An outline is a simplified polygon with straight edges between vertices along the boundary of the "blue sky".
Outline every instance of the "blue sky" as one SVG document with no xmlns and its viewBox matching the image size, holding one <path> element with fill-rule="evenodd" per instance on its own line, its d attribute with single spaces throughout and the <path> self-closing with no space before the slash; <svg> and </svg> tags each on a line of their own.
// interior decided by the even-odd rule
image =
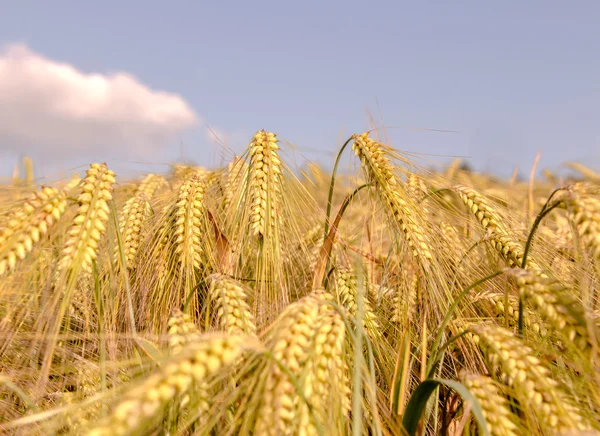
<svg viewBox="0 0 600 436">
<path fill-rule="evenodd" d="M 221 163 L 222 150 L 207 138 L 205 125 L 229 134 L 229 144 L 235 152 L 242 149 L 255 130 L 266 128 L 298 147 L 305 158 L 331 165 L 331 152 L 339 146 L 341 137 L 370 128 L 366 110 L 389 126 L 423 127 L 458 131 L 454 134 L 389 128 L 390 143 L 397 148 L 434 155 L 434 161 L 448 161 L 447 155 L 465 156 L 476 169 L 508 175 L 518 164 L 526 174 L 538 151 L 542 152 L 540 167 L 556 169 L 565 160 L 576 160 L 600 168 L 600 1 L 527 1 L 480 2 L 472 1 L 379 2 L 183 1 L 80 2 L 70 1 L 22 1 L 4 2 L 0 16 L 0 45 L 20 43 L 48 59 L 69 64 L 84 73 L 128 72 L 147 87 L 180 95 L 198 115 L 199 124 L 164 142 L 149 160 L 165 163 L 180 156 L 182 140 L 184 156 L 206 166 Z M 131 155 L 125 158 L 116 150 L 109 150 L 107 157 L 82 145 L 77 154 L 78 163 L 89 161 L 90 157 L 108 160 L 130 171 L 144 171 Z M 0 175 L 9 173 L 14 150 L 5 154 Z M 44 156 L 40 165 L 48 171 L 57 165 Z M 0 130 L 0 150 L 5 147 Z M 26 144 L 18 150 L 28 152 Z"/>
</svg>

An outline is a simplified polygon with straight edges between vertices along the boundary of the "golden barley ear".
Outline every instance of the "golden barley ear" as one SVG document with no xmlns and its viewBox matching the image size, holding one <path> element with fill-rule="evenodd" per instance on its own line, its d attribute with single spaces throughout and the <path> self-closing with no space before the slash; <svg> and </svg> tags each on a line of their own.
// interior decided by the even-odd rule
<svg viewBox="0 0 600 436">
<path fill-rule="evenodd" d="M 357 295 L 357 277 L 353 270 L 349 268 L 338 268 L 335 272 L 335 289 L 337 298 L 340 306 L 346 308 L 352 318 L 356 320 L 358 314 Z M 375 342 L 381 340 L 380 324 L 374 311 L 366 295 L 363 301 L 363 312 L 361 321 L 365 329 Z"/>
<path fill-rule="evenodd" d="M 586 323 L 584 310 L 580 303 L 575 299 L 572 292 L 559 282 L 544 276 L 535 270 L 514 269 L 508 272 L 515 278 L 520 295 L 552 328 L 556 332 L 567 342 L 568 346 L 574 346 L 583 353 L 589 353 L 593 345 Z"/>
<path fill-rule="evenodd" d="M 277 230 L 279 217 L 281 186 L 281 163 L 277 151 L 279 147 L 275 134 L 263 130 L 257 133 L 254 137 L 250 147 L 250 202 L 252 208 L 250 218 L 252 234 L 259 237 L 264 237 Z"/>
<path fill-rule="evenodd" d="M 478 220 L 482 227 L 488 232 L 492 245 L 497 251 L 501 258 L 510 266 L 515 266 L 520 267 L 523 262 L 523 258 L 525 253 L 522 244 L 515 240 L 511 235 L 508 228 L 502 223 L 502 218 L 493 206 L 480 194 L 475 189 L 465 186 L 459 185 L 452 188 L 458 194 L 464 203 Z M 535 269 L 542 272 L 542 269 L 535 260 L 529 257 L 527 268 Z"/>
<path fill-rule="evenodd" d="M 125 257 L 126 267 L 130 269 L 135 269 L 136 265 L 138 251 L 143 242 L 147 228 L 148 220 L 152 213 L 152 209 L 147 194 L 140 190 L 136 195 L 128 200 L 124 205 L 119 218 L 119 230 L 121 234 L 123 245 L 123 249 Z M 115 247 L 115 258 L 119 259 L 118 253 L 119 247 Z"/>
<path fill-rule="evenodd" d="M 32 251 L 34 246 L 58 220 L 65 211 L 67 202 L 65 192 L 51 187 L 44 187 L 39 191 L 33 194 L 21 207 L 8 217 L 5 225 L 0 228 L 0 276 L 16 268 L 17 262 L 25 259 L 26 255 Z"/>
<path fill-rule="evenodd" d="M 585 186 L 581 188 L 572 190 L 569 197 L 566 201 L 570 217 L 577 227 L 578 233 L 586 248 L 590 250 L 592 257 L 600 267 L 600 196 L 594 194 L 592 190 L 586 193 Z"/>
<path fill-rule="evenodd" d="M 236 194 L 240 189 L 240 184 L 242 184 L 248 175 L 249 167 L 248 163 L 240 157 L 236 156 L 232 161 L 227 164 L 226 179 L 224 189 L 223 209 L 226 209 L 231 206 L 236 208 L 238 205 L 239 198 L 236 198 Z"/>
<path fill-rule="evenodd" d="M 141 384 L 123 395 L 108 417 L 93 425 L 88 434 L 95 436 L 107 435 L 127 435 L 152 429 L 160 420 L 164 416 L 166 407 L 177 397 L 187 394 L 194 385 L 201 385 L 215 376 L 228 370 L 229 366 L 233 363 L 247 350 L 257 349 L 261 346 L 256 339 L 239 336 L 228 336 L 213 334 L 204 334 L 183 346 L 179 353 L 171 358 L 161 367 L 142 380 Z"/>
<path fill-rule="evenodd" d="M 110 210 L 107 202 L 112 199 L 113 186 L 115 182 L 115 174 L 107 168 L 105 164 L 91 164 L 82 183 L 82 191 L 78 198 L 79 208 L 68 233 L 68 237 L 62 252 L 63 256 L 59 263 L 59 270 L 71 270 L 76 273 L 80 270 L 91 272 L 92 261 L 96 259 L 98 247 L 102 237 L 105 232 Z"/>
<path fill-rule="evenodd" d="M 578 412 L 562 389 L 559 383 L 555 381 L 545 364 L 535 356 L 535 352 L 511 332 L 499 326 L 479 324 L 469 329 L 474 335 L 493 374 L 498 374 L 513 391 L 513 393 L 521 403 L 523 409 L 531 410 L 538 419 L 538 425 L 551 431 L 584 430 L 590 429 L 590 425 Z"/>
<path fill-rule="evenodd" d="M 164 189 L 168 186 L 168 182 L 163 176 L 156 174 L 148 174 L 139 185 L 136 191 L 136 195 L 144 193 L 148 200 L 152 199 L 155 195 Z"/>
<path fill-rule="evenodd" d="M 470 391 L 480 404 L 491 435 L 496 436 L 517 436 L 519 434 L 519 428 L 516 423 L 518 421 L 516 416 L 511 412 L 510 405 L 506 397 L 501 390 L 500 386 L 490 378 L 482 375 L 470 374 L 464 374 L 462 377 L 462 382 L 466 388 Z"/>
<path fill-rule="evenodd" d="M 53 293 L 44 311 L 36 322 L 37 328 L 37 341 L 45 342 L 42 365 L 39 376 L 36 392 L 39 396 L 46 389 L 60 330 L 64 324 L 66 312 L 71 306 L 72 297 L 80 278 L 80 274 L 90 277 L 92 273 L 92 265 L 98 255 L 99 246 L 105 233 L 110 211 L 108 201 L 112 199 L 112 194 L 115 177 L 113 172 L 107 168 L 106 164 L 95 164 L 90 165 L 81 184 L 81 191 L 77 198 L 79 206 L 75 216 L 67 232 L 66 239 L 58 264 L 58 280 Z"/>
<path fill-rule="evenodd" d="M 384 145 L 370 138 L 366 132 L 362 134 L 353 136 L 354 141 L 352 147 L 356 155 L 360 160 L 368 182 L 374 185 L 392 217 L 392 222 L 396 223 L 405 236 L 406 240 L 414 255 L 425 265 L 429 265 L 432 256 L 426 236 L 422 231 L 425 227 L 420 215 L 417 213 L 418 209 L 411 198 L 406 194 L 395 173 L 394 167 L 390 164 L 389 152 Z"/>
<path fill-rule="evenodd" d="M 207 310 L 216 309 L 215 317 L 219 328 L 230 334 L 239 334 L 256 335 L 256 327 L 254 319 L 247 301 L 248 289 L 245 288 L 237 281 L 221 274 L 214 274 L 208 277 L 209 287 Z"/>
<path fill-rule="evenodd" d="M 344 344 L 345 326 L 341 316 L 325 302 L 331 301 L 331 296 L 323 291 L 313 291 L 312 293 L 287 307 L 270 328 L 265 339 L 265 345 L 273 355 L 274 361 L 267 361 L 256 377 L 266 377 L 263 388 L 254 395 L 260 395 L 260 403 L 253 429 L 256 434 L 272 435 L 287 434 L 318 434 L 317 421 L 331 430 L 337 428 L 339 432 L 343 428 L 345 416 L 340 420 L 336 413 L 343 409 L 342 415 L 347 414 L 349 405 L 345 363 L 342 356 Z M 295 385 L 283 369 L 284 368 L 297 380 Z"/>
<path fill-rule="evenodd" d="M 237 189 L 230 200 L 238 207 L 227 210 L 226 227 L 232 249 L 232 267 L 230 271 L 233 275 L 244 277 L 248 273 L 252 275 L 255 296 L 253 310 L 258 325 L 266 321 L 266 312 L 272 308 L 276 311 L 281 310 L 289 301 L 290 290 L 286 278 L 283 273 L 283 242 L 287 236 L 283 226 L 283 217 L 287 211 L 284 209 L 282 164 L 278 154 L 279 142 L 275 134 L 261 130 L 254 135 L 243 157 L 248 161 L 247 168 L 240 162 L 236 173 L 232 174 Z M 250 257 L 255 260 L 249 262 Z"/>
<path fill-rule="evenodd" d="M 213 271 L 217 262 L 215 254 L 215 240 L 206 201 L 211 187 L 214 182 L 211 173 L 203 173 L 193 170 L 188 170 L 186 179 L 182 181 L 176 191 L 169 194 L 167 201 L 149 231 L 150 238 L 146 241 L 147 249 L 137 273 L 137 279 L 141 281 L 138 292 L 145 288 L 149 290 L 146 296 L 149 305 L 142 315 L 146 322 L 156 327 L 164 324 L 173 309 L 183 309 L 194 318 L 198 316 L 202 304 L 196 288 L 205 275 Z M 155 273 L 146 278 L 139 272 L 149 270 Z"/>
</svg>

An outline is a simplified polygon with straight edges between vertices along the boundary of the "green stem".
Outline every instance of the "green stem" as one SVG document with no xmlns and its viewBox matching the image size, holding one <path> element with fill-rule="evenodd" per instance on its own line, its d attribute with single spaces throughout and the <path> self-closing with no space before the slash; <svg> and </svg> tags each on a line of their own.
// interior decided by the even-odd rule
<svg viewBox="0 0 600 436">
<path fill-rule="evenodd" d="M 444 352 L 451 344 L 469 332 L 466 330 L 454 336 L 453 336 L 440 347 L 439 350 L 436 350 L 435 355 L 436 357 L 434 361 L 429 365 L 429 369 L 428 373 L 427 378 L 433 378 L 437 365 L 441 360 Z"/>
<path fill-rule="evenodd" d="M 540 211 L 534 222 L 526 243 L 521 268 L 525 270 L 527 263 L 527 258 L 532 244 L 533 238 L 543 218 L 563 202 L 560 200 L 556 201 L 550 205 L 552 199 L 556 193 L 564 188 L 559 188 L 552 193 Z M 519 296 L 518 319 L 518 333 L 522 338 L 524 327 L 524 303 L 521 294 Z"/>
<path fill-rule="evenodd" d="M 502 271 L 498 271 L 481 279 L 474 283 L 469 286 L 458 295 L 449 309 L 442 323 L 439 328 L 434 342 L 432 348 L 434 351 L 429 361 L 430 362 L 436 362 L 438 352 L 436 351 L 441 341 L 443 333 L 453 314 L 456 308 L 460 302 L 468 293 L 468 292 L 489 280 L 493 279 L 502 273 Z M 431 371 L 432 363 L 429 363 L 427 369 L 428 374 Z"/>
<path fill-rule="evenodd" d="M 534 235 L 542 220 L 545 216 L 555 208 L 559 206 L 563 202 L 560 200 L 556 201 L 550 206 L 550 202 L 555 193 L 561 189 L 558 189 L 552 193 L 536 218 L 533 225 L 528 237 L 526 244 L 522 263 L 521 268 L 525 269 L 527 260 L 528 254 L 530 250 Z"/>
<path fill-rule="evenodd" d="M 99 357 L 101 384 L 101 388 L 102 392 L 106 392 L 107 388 L 106 355 L 106 342 L 104 324 L 105 321 L 104 316 L 104 311 L 97 265 L 95 259 L 92 264 L 93 268 L 94 288 L 94 294 L 98 318 L 98 331 L 100 343 Z"/>
<path fill-rule="evenodd" d="M 346 197 L 338 213 L 338 217 L 344 216 L 343 215 L 353 199 L 362 189 L 369 186 L 369 184 L 363 184 L 355 189 L 353 192 Z M 326 271 L 329 266 L 331 251 L 327 254 Z M 329 276 L 328 274 L 325 278 L 325 282 L 324 285 L 326 289 L 327 285 Z M 325 235 L 324 244 L 329 236 L 327 232 Z M 326 230 L 328 227 L 329 217 L 326 222 Z M 333 246 L 333 240 L 332 243 Z"/>
<path fill-rule="evenodd" d="M 337 156 L 332 173 L 329 192 L 328 198 L 327 211 L 326 219 L 324 229 L 324 240 L 326 240 L 328 234 L 329 228 L 329 223 L 331 211 L 332 204 L 333 190 L 334 192 L 335 179 L 340 160 L 343 152 L 347 146 L 353 139 L 351 136 L 343 145 L 340 150 Z"/>
<path fill-rule="evenodd" d="M 476 397 L 474 397 L 466 387 L 457 381 L 444 379 L 427 379 L 419 384 L 411 396 L 408 403 L 403 417 L 402 424 L 406 433 L 410 436 L 416 436 L 419 428 L 419 422 L 429 402 L 430 398 L 440 385 L 445 385 L 459 394 L 465 402 L 470 402 L 472 405 L 472 411 L 479 427 L 480 432 L 485 436 L 489 436 L 490 432 L 481 406 Z"/>
<path fill-rule="evenodd" d="M 358 281 L 357 294 L 357 306 L 356 321 L 354 341 L 354 363 L 352 397 L 352 436 L 358 436 L 362 435 L 362 398 L 363 400 L 361 371 L 363 362 L 363 348 L 362 350 L 363 329 L 362 318 L 364 313 L 363 308 L 363 300 L 364 282 L 362 274 L 362 269 L 358 268 L 357 281 Z"/>
</svg>

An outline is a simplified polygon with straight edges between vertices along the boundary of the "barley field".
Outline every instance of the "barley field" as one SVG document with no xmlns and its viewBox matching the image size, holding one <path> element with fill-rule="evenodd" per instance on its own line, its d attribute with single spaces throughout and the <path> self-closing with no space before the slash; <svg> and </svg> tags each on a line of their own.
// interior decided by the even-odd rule
<svg viewBox="0 0 600 436">
<path fill-rule="evenodd" d="M 244 153 L 217 169 L 175 163 L 167 174 L 149 174 L 138 180 L 123 180 L 103 163 L 93 163 L 77 177 L 37 185 L 30 163 L 26 174 L 0 186 L 0 430 L 2 434 L 171 435 L 600 435 L 600 174 L 579 164 L 570 164 L 573 175 L 566 179 L 547 171 L 535 179 L 502 179 L 471 171 L 458 160 L 436 171 L 417 156 L 390 147 L 374 132 L 352 135 L 340 150 L 331 174 L 311 162 L 295 162 L 287 144 L 263 129 L 254 135 Z"/>
</svg>

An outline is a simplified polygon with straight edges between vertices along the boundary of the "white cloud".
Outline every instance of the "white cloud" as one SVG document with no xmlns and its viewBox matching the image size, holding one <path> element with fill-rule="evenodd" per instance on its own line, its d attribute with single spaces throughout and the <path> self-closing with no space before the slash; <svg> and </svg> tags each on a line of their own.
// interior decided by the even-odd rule
<svg viewBox="0 0 600 436">
<path fill-rule="evenodd" d="M 156 151 L 179 133 L 197 124 L 198 117 L 183 98 L 175 94 L 152 90 L 127 73 L 103 74 L 85 74 L 69 64 L 56 62 L 33 52 L 24 45 L 11 45 L 0 51 L 0 149 L 15 152 L 36 152 L 54 156 L 75 153 L 98 152 L 134 156 L 147 156 L 149 152 Z"/>
</svg>

